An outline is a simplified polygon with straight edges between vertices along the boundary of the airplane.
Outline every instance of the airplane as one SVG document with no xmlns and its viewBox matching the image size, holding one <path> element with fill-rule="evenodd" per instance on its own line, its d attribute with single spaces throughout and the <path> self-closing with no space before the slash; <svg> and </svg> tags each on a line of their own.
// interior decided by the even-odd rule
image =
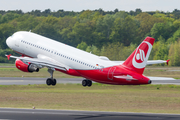
<svg viewBox="0 0 180 120">
<path fill-rule="evenodd" d="M 144 70 L 146 65 L 164 63 L 168 64 L 169 60 L 163 61 L 165 60 L 148 60 L 152 47 L 154 43 L 155 39 L 147 36 L 144 40 L 125 61 L 110 61 L 107 57 L 103 56 L 98 56 L 70 46 L 62 43 L 37 34 L 29 31 L 18 31 L 11 36 L 7 38 L 6 43 L 8 46 L 10 48 L 21 55 L 19 58 L 18 56 L 6 55 L 9 61 L 10 58 L 16 58 L 15 64 L 18 69 L 24 72 L 38 72 L 42 68 L 47 67 L 51 77 L 46 80 L 46 85 L 56 85 L 56 79 L 53 78 L 53 72 L 56 71 L 62 72 L 74 76 L 79 76 L 85 78 L 82 82 L 82 86 L 92 86 L 92 81 L 105 84 L 122 85 L 132 85 L 151 84 L 151 79 L 143 75 Z"/>
</svg>

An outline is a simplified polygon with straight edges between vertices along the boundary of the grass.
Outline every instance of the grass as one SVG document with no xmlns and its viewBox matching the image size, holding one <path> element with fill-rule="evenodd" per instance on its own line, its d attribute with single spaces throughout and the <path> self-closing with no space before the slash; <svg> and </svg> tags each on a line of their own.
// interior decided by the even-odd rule
<svg viewBox="0 0 180 120">
<path fill-rule="evenodd" d="M 147 66 L 145 69 L 144 73 L 142 73 L 146 76 L 162 77 L 171 77 L 177 79 L 179 79 L 180 77 L 180 67 L 172 67 L 166 66 L 164 67 L 160 66 L 162 67 L 158 66 Z"/>
<path fill-rule="evenodd" d="M 102 111 L 132 112 L 136 112 L 159 113 L 175 113 L 180 114 L 180 86 L 176 85 L 157 85 L 135 86 L 117 86 L 109 85 L 95 84 L 91 87 L 83 87 L 79 84 L 58 84 L 54 87 L 51 86 L 49 87 L 45 85 L 9 85 L 11 86 L 1 85 L 0 90 L 1 93 L 0 98 L 0 103 L 1 101 L 0 107 L 26 108 L 32 108 L 34 105 L 38 109 L 55 109 L 78 110 Z"/>
<path fill-rule="evenodd" d="M 34 106 L 40 109 L 58 109 L 79 110 L 102 111 L 106 111 L 129 112 L 138 112 L 161 113 L 175 113 L 180 114 L 180 86 L 176 85 L 157 85 L 135 86 L 117 86 L 100 84 L 96 83 L 91 87 L 84 87 L 80 84 L 57 84 L 55 87 L 44 85 L 0 85 L 0 107 L 26 108 L 31 108 Z M 46 68 L 42 69 L 37 73 L 28 73 L 22 72 L 16 68 L 12 64 L 8 64 L 4 65 L 0 64 L 0 77 L 49 77 L 49 73 L 48 73 Z M 149 76 L 169 77 L 180 78 L 180 67 L 161 67 L 147 66 L 144 72 L 144 75 Z M 74 77 L 55 71 L 54 76 L 56 78 L 65 78 Z"/>
<path fill-rule="evenodd" d="M 0 63 L 0 66 L 8 67 L 12 66 L 16 66 L 14 64 L 8 63 Z"/>
</svg>

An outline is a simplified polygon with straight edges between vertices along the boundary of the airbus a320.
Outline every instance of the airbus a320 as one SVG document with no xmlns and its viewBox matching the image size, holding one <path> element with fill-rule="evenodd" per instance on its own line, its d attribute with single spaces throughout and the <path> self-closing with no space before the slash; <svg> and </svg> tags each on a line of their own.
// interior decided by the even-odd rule
<svg viewBox="0 0 180 120">
<path fill-rule="evenodd" d="M 170 61 L 158 60 L 154 60 L 148 61 L 149 56 L 155 39 L 150 37 L 146 37 L 145 39 L 134 51 L 125 61 L 110 61 L 107 57 L 103 56 L 98 56 L 78 49 L 56 41 L 31 32 L 24 31 L 20 31 L 15 33 L 11 36 L 7 38 L 6 43 L 10 49 L 22 55 L 19 57 L 10 55 L 6 55 L 8 59 L 11 58 L 16 58 L 15 64 L 18 69 L 24 72 L 38 72 L 42 68 L 47 67 L 51 77 L 46 80 L 46 85 L 56 85 L 56 79 L 54 79 L 53 74 L 54 71 L 59 71 L 71 75 L 75 76 L 79 76 L 85 78 L 82 82 L 82 86 L 92 86 L 92 81 L 100 83 L 118 85 L 130 85 L 151 84 L 151 79 L 143 75 L 144 69 L 147 64 L 152 64 L 167 63 Z"/>
</svg>

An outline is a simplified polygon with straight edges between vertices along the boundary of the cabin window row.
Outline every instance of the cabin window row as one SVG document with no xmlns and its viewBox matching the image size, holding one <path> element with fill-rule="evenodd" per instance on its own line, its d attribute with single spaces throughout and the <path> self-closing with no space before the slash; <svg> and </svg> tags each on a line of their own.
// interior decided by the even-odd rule
<svg viewBox="0 0 180 120">
<path fill-rule="evenodd" d="M 92 68 L 97 69 L 97 68 L 93 66 L 86 63 L 80 61 L 67 56 L 61 54 L 56 52 L 53 53 L 59 56 L 61 56 L 65 58 L 73 61 L 87 66 Z"/>
<path fill-rule="evenodd" d="M 93 66 L 88 64 L 80 61 L 82 61 L 77 60 L 70 57 L 67 57 L 68 56 L 63 55 L 56 52 L 54 52 L 54 54 L 58 55 L 65 58 L 73 61 L 82 64 L 95 69 L 99 69 Z M 37 45 L 25 41 L 27 41 L 21 40 L 21 42 L 32 46 L 47 51 L 47 52 L 50 52 L 50 50 Z M 53 52 L 52 52 L 53 53 Z"/>
<path fill-rule="evenodd" d="M 30 43 L 23 40 L 21 40 L 21 42 L 29 45 L 40 49 L 44 50 L 48 52 L 50 52 L 50 50 L 42 47 L 41 46 Z"/>
</svg>

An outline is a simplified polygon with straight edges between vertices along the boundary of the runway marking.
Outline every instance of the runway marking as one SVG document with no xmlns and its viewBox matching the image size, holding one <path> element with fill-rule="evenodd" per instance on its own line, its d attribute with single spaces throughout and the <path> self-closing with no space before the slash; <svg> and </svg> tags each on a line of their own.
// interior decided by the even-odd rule
<svg viewBox="0 0 180 120">
<path fill-rule="evenodd" d="M 13 120 L 11 119 L 0 119 L 1 120 Z"/>
<path fill-rule="evenodd" d="M 1 120 L 13 120 L 11 119 L 0 119 Z"/>
<path fill-rule="evenodd" d="M 95 114 L 89 114 L 75 113 L 57 113 L 57 111 L 52 112 L 54 111 L 50 112 L 37 112 L 39 111 L 32 112 L 28 111 L 30 112 L 26 111 L 28 112 L 24 111 L 0 111 L 0 113 L 11 113 L 24 114 L 30 113 L 33 114 L 54 114 L 59 115 L 57 114 L 62 115 L 90 115 L 95 116 Z"/>
<path fill-rule="evenodd" d="M 165 115 L 165 116 L 169 115 L 176 116 L 180 116 L 180 114 L 175 114 L 159 113 L 144 113 L 128 112 L 113 112 L 97 111 L 86 111 L 70 110 L 55 110 L 38 109 L 32 110 L 34 109 L 18 109 L 12 108 L 12 110 L 6 109 L 8 110 L 6 110 L 1 111 L 0 109 L 0 113 L 10 113 L 25 114 L 29 113 L 34 114 L 54 114 L 59 115 L 57 114 L 62 115 L 86 115 L 97 116 L 99 114 L 112 114 L 116 116 L 117 115 L 124 114 L 129 115 L 127 114 L 138 115 Z M 11 111 L 13 110 L 19 110 L 17 111 Z M 43 112 L 40 112 L 41 111 Z M 68 113 L 69 112 L 71 113 Z"/>
<path fill-rule="evenodd" d="M 24 80 L 0 80 L 0 83 L 11 82 L 24 82 Z"/>
</svg>

